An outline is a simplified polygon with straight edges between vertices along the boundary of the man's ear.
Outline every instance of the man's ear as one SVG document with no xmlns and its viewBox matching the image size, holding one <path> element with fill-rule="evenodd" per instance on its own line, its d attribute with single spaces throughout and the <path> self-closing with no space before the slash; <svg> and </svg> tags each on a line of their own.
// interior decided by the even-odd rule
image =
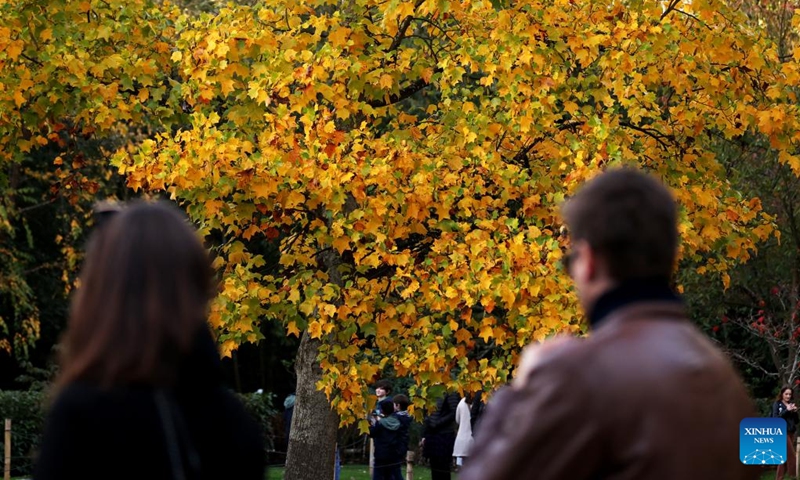
<svg viewBox="0 0 800 480">
<path fill-rule="evenodd" d="M 595 252 L 587 242 L 583 242 L 583 252 L 580 254 L 584 255 L 585 261 L 586 275 L 587 279 L 593 281 L 597 279 L 599 272 L 598 258 Z"/>
<path fill-rule="evenodd" d="M 574 253 L 574 257 L 572 261 L 571 274 L 575 280 L 583 282 L 592 280 L 596 274 L 596 259 L 594 253 L 588 243 L 583 239 L 573 243 L 572 249 Z"/>
</svg>

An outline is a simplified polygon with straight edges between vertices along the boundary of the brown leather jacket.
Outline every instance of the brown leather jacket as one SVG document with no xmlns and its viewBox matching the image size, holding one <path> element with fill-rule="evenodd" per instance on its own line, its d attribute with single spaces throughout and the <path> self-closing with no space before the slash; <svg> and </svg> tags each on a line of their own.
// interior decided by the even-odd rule
<svg viewBox="0 0 800 480">
<path fill-rule="evenodd" d="M 564 480 L 600 479 L 609 480 L 705 480 L 710 479 L 741 480 L 759 478 L 759 467 L 741 465 L 739 458 L 739 423 L 744 418 L 756 415 L 742 383 L 726 358 L 688 321 L 682 306 L 676 303 L 649 301 L 629 304 L 613 311 L 587 339 L 575 339 L 547 352 L 520 387 L 505 387 L 489 402 L 477 433 L 473 450 L 458 480 L 509 480 L 513 479 Z"/>
</svg>

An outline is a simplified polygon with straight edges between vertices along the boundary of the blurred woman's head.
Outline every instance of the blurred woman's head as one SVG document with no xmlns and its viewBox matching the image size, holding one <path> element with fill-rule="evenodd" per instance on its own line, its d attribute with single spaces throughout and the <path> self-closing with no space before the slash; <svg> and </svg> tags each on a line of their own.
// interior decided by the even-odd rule
<svg viewBox="0 0 800 480">
<path fill-rule="evenodd" d="M 781 391 L 778 400 L 781 401 L 787 402 L 787 403 L 792 400 L 793 396 L 793 391 L 791 387 L 786 386 L 781 389 Z"/>
<path fill-rule="evenodd" d="M 173 206 L 163 203 L 137 203 L 115 214 L 91 239 L 80 278 L 80 284 L 72 303 L 68 326 L 63 344 L 62 369 L 58 385 L 63 386 L 75 381 L 84 381 L 104 387 L 133 384 L 166 386 L 174 383 L 179 362 L 189 353 L 195 336 L 205 325 L 206 311 L 211 295 L 211 268 L 207 253 L 196 233 L 184 215 Z"/>
</svg>

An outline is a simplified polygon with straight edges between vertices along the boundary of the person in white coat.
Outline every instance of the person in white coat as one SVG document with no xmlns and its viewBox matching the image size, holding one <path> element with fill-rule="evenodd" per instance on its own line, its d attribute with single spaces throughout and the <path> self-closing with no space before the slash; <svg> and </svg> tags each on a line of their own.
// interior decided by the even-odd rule
<svg viewBox="0 0 800 480">
<path fill-rule="evenodd" d="M 470 411 L 471 403 L 471 395 L 461 399 L 457 407 L 455 420 L 458 425 L 458 429 L 453 452 L 456 461 L 456 465 L 460 468 L 463 464 L 464 458 L 468 456 L 473 442 Z"/>
</svg>

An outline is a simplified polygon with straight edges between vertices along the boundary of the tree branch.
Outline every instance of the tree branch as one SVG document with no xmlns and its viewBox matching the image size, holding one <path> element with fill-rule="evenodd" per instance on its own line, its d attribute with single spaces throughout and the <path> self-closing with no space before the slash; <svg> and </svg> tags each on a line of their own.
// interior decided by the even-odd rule
<svg viewBox="0 0 800 480">
<path fill-rule="evenodd" d="M 409 98 L 429 85 L 430 84 L 421 78 L 413 82 L 409 85 L 401 89 L 398 93 L 390 95 L 385 99 L 379 100 L 377 99 L 368 101 L 367 104 L 374 108 L 378 108 L 388 106 L 402 101 Z M 442 71 L 442 69 L 436 68 L 433 73 L 438 73 Z"/>
<path fill-rule="evenodd" d="M 658 131 L 653 129 L 649 129 L 637 126 L 627 121 L 623 121 L 618 124 L 621 126 L 626 127 L 644 134 L 656 140 L 665 150 L 669 150 L 669 145 L 663 140 L 666 139 L 675 142 L 676 140 L 673 135 L 665 135 Z"/>
<path fill-rule="evenodd" d="M 779 377 L 780 375 L 775 372 L 771 372 L 766 369 L 753 360 L 747 357 L 743 354 L 735 350 L 731 349 L 727 347 L 721 342 L 717 340 L 713 340 L 718 346 L 722 350 L 728 355 L 737 360 L 753 368 L 758 370 L 764 374 L 770 377 Z"/>
<path fill-rule="evenodd" d="M 397 35 L 386 51 L 386 52 L 390 52 L 397 49 L 405 37 L 405 34 L 414 18 L 413 16 L 409 15 L 401 22 Z M 415 10 L 424 3 L 425 0 L 417 0 L 414 6 L 414 10 Z"/>
<path fill-rule="evenodd" d="M 681 0 L 672 0 L 662 14 L 660 18 L 660 20 L 662 20 L 672 12 L 677 6 L 680 1 Z"/>
<path fill-rule="evenodd" d="M 53 203 L 58 199 L 54 198 L 53 198 L 45 202 L 25 207 L 17 211 L 18 216 L 19 215 L 44 207 Z"/>
</svg>

